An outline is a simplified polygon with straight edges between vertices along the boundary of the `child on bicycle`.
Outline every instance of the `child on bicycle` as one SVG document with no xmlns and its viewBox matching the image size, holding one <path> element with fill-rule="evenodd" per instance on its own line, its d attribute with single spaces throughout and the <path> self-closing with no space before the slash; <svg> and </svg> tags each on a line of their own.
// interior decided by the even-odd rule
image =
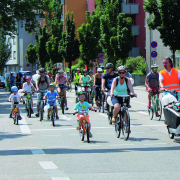
<svg viewBox="0 0 180 180">
<path fill-rule="evenodd" d="M 88 119 L 88 123 L 89 125 L 90 123 L 88 112 L 86 112 L 86 118 L 82 112 L 77 112 L 79 111 L 88 111 L 88 109 L 92 109 L 93 111 L 95 110 L 89 103 L 85 101 L 85 94 L 81 91 L 78 92 L 78 93 L 80 101 L 75 105 L 74 109 L 74 113 L 78 113 L 78 116 L 77 114 L 79 121 L 79 123 L 77 128 L 79 129 L 79 132 L 81 132 L 80 128 L 81 130 L 81 127 L 82 121 L 86 119 L 87 117 Z M 90 134 L 89 132 L 90 137 L 92 137 L 92 133 L 90 132 L 91 126 L 92 125 L 90 125 L 89 130 Z"/>
<path fill-rule="evenodd" d="M 31 77 L 26 77 L 26 81 L 28 82 L 23 83 L 23 92 L 30 93 L 31 97 L 31 113 L 33 114 L 34 113 L 33 110 L 33 104 L 32 91 L 30 90 L 34 89 L 32 90 L 36 90 L 31 82 Z"/>
<path fill-rule="evenodd" d="M 43 98 L 43 99 L 47 99 L 45 98 L 49 99 L 47 100 L 47 110 L 48 116 L 47 114 L 47 119 L 50 120 L 50 114 L 49 116 L 51 108 L 50 107 L 53 102 L 53 107 L 55 108 L 56 118 L 57 119 L 59 119 L 58 115 L 58 111 L 57 107 L 56 98 L 59 97 L 57 92 L 55 91 L 56 85 L 55 83 L 51 83 L 50 86 L 50 91 L 47 92 Z M 55 100 L 53 101 L 48 101 L 49 100 Z"/>
<path fill-rule="evenodd" d="M 14 92 L 10 95 L 8 100 L 10 101 L 8 102 L 12 102 L 11 106 L 11 112 L 9 116 L 9 118 L 12 118 L 12 113 L 13 113 L 15 108 L 14 107 L 14 103 L 13 102 L 17 102 L 18 103 L 23 101 L 23 99 L 18 93 L 18 88 L 16 86 L 12 86 L 11 89 L 12 92 Z M 18 111 L 18 119 L 20 120 L 23 118 L 20 116 L 20 112 L 18 104 L 17 103 L 16 107 Z"/>
</svg>

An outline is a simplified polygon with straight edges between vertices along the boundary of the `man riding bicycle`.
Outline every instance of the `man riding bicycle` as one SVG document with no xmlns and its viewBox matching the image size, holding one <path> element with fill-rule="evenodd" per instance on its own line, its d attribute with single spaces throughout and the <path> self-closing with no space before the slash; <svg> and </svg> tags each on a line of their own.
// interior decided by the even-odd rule
<svg viewBox="0 0 180 180">
<path fill-rule="evenodd" d="M 116 117 L 118 113 L 120 110 L 120 106 L 118 97 L 114 97 L 114 95 L 128 95 L 128 88 L 129 90 L 129 91 L 133 93 L 136 98 L 137 96 L 138 95 L 134 93 L 133 87 L 131 83 L 131 81 L 130 79 L 125 77 L 127 71 L 125 67 L 123 66 L 119 66 L 117 69 L 119 75 L 120 76 L 113 79 L 115 80 L 113 80 L 111 89 L 110 94 L 112 103 L 114 106 L 112 121 L 114 124 L 116 121 Z M 129 100 L 128 101 L 129 103 Z"/>
<path fill-rule="evenodd" d="M 160 88 L 163 92 L 166 89 L 170 89 L 171 92 L 167 92 L 163 93 L 166 95 L 167 94 L 171 94 L 176 97 L 176 94 L 173 92 L 171 91 L 179 90 L 180 86 L 179 84 L 180 78 L 180 71 L 177 69 L 173 68 L 173 64 L 171 58 L 169 57 L 165 57 L 163 60 L 163 62 L 164 70 L 161 70 L 159 73 Z M 180 100 L 180 93 L 178 93 L 178 100 Z"/>
<path fill-rule="evenodd" d="M 152 107 L 151 106 L 151 93 L 152 89 L 154 91 L 159 90 L 159 73 L 157 72 L 158 68 L 158 65 L 154 64 L 152 65 L 151 66 L 151 72 L 147 74 L 145 82 L 146 89 L 148 93 L 148 100 L 149 100 L 148 104 L 148 108 Z"/>
<path fill-rule="evenodd" d="M 80 72 L 80 68 L 78 68 L 76 69 L 77 73 L 76 72 L 74 77 L 75 85 L 75 94 L 77 94 L 77 87 L 78 87 L 81 74 Z"/>
<path fill-rule="evenodd" d="M 93 93 L 94 95 L 93 90 L 94 92 L 93 87 L 94 78 L 93 71 L 92 70 L 89 70 L 89 75 L 91 78 L 90 86 L 91 88 L 91 101 L 93 98 Z"/>
<path fill-rule="evenodd" d="M 111 95 L 110 94 L 110 91 L 112 83 L 114 79 L 114 78 L 118 76 L 118 73 L 113 71 L 114 65 L 111 63 L 107 63 L 106 66 L 106 72 L 102 77 L 102 83 L 101 88 L 104 93 L 105 91 L 105 87 L 108 91 L 107 96 Z M 108 106 L 106 102 L 106 105 L 105 110 L 108 110 Z"/>
<path fill-rule="evenodd" d="M 8 77 L 9 83 L 9 91 L 11 91 L 11 87 L 15 86 L 15 80 L 16 78 L 13 74 L 13 72 L 11 72 L 9 78 Z"/>
</svg>

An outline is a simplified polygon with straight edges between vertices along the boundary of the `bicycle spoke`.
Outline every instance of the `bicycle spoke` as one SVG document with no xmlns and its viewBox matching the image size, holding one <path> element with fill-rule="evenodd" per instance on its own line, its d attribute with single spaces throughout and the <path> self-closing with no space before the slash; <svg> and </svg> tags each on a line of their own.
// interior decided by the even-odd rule
<svg viewBox="0 0 180 180">
<path fill-rule="evenodd" d="M 121 123 L 122 127 L 122 132 L 124 136 L 124 140 L 127 140 L 129 138 L 130 130 L 130 119 L 129 112 L 126 110 L 124 110 L 122 120 L 122 125 Z"/>
</svg>

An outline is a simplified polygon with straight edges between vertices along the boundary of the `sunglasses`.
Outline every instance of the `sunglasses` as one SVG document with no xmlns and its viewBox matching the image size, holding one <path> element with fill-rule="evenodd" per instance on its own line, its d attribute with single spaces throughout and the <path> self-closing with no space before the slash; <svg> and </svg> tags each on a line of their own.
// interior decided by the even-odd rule
<svg viewBox="0 0 180 180">
<path fill-rule="evenodd" d="M 158 70 L 158 68 L 153 68 L 153 70 Z"/>
<path fill-rule="evenodd" d="M 125 72 L 119 72 L 119 74 L 125 74 Z"/>
<path fill-rule="evenodd" d="M 105 69 L 109 69 L 111 68 L 107 68 Z"/>
<path fill-rule="evenodd" d="M 85 96 L 81 96 L 78 98 L 83 99 L 85 98 Z"/>
<path fill-rule="evenodd" d="M 45 72 L 41 72 L 39 73 L 43 73 Z"/>
</svg>

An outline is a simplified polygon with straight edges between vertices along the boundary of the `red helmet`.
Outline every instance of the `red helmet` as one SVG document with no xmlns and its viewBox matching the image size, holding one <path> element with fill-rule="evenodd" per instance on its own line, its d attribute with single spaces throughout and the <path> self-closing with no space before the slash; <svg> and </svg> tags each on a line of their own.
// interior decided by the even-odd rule
<svg viewBox="0 0 180 180">
<path fill-rule="evenodd" d="M 80 71 L 80 68 L 75 69 L 78 71 Z"/>
</svg>

